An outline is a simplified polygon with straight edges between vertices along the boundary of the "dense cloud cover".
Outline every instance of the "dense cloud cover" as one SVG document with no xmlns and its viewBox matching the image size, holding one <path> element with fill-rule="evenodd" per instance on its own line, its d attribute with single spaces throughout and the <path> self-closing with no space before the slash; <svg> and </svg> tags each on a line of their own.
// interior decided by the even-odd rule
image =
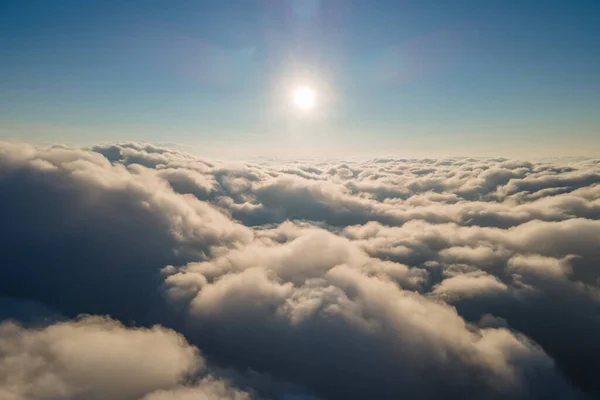
<svg viewBox="0 0 600 400">
<path fill-rule="evenodd" d="M 155 146 L 129 143 L 96 146 L 90 149 L 0 144 L 0 327 L 0 398 L 12 400 L 83 399 L 396 399 L 401 397 L 427 399 L 586 399 L 600 396 L 600 252 L 600 162 L 596 160 L 517 161 L 501 159 L 410 159 L 258 161 L 247 164 L 210 161 Z"/>
</svg>

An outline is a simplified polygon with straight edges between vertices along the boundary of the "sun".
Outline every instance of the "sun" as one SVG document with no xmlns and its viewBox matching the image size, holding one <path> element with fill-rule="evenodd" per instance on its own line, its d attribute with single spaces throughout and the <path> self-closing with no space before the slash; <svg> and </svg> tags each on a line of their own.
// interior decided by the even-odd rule
<svg viewBox="0 0 600 400">
<path fill-rule="evenodd" d="M 315 104 L 316 96 L 315 91 L 311 88 L 307 86 L 297 86 L 293 91 L 292 96 L 294 104 L 296 107 L 302 110 L 309 110 L 313 108 Z"/>
</svg>

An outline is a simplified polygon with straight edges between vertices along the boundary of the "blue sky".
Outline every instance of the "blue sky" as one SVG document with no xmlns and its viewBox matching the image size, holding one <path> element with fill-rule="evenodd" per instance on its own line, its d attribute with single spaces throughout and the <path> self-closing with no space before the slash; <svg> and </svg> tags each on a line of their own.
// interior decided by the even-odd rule
<svg viewBox="0 0 600 400">
<path fill-rule="evenodd" d="M 596 1 L 446 1 L 356 0 L 126 1 L 5 1 L 0 2 L 0 140 L 84 144 L 125 140 L 177 144 L 218 156 L 237 154 L 285 155 L 289 154 L 342 155 L 396 154 L 405 156 L 480 155 L 527 156 L 600 155 L 600 3 Z M 318 93 L 315 109 L 305 114 L 290 107 L 291 88 L 298 84 L 308 84 Z"/>
</svg>

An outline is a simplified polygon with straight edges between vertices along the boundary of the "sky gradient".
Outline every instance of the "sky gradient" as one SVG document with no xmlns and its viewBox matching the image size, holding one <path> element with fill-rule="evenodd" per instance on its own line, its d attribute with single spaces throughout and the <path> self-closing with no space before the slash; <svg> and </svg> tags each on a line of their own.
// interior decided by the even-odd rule
<svg viewBox="0 0 600 400">
<path fill-rule="evenodd" d="M 598 155 L 600 151 L 600 23 L 600 5 L 593 1 L 487 1 L 345 1 L 331 0 L 166 2 L 162 1 L 76 1 L 47 2 L 35 1 L 3 1 L 0 5 L 0 140 L 87 145 L 100 142 L 131 141 L 177 145 L 196 153 L 221 157 L 255 155 L 276 156 L 299 155 L 505 156 L 514 157 Z M 303 114 L 289 107 L 291 87 L 305 83 L 317 90 L 317 105 L 312 112 Z"/>
</svg>

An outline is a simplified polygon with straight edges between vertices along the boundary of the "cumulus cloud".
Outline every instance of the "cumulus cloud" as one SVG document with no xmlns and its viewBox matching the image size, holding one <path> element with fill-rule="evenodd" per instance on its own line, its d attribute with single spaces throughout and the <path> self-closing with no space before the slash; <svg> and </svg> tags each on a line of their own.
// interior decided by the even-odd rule
<svg viewBox="0 0 600 400">
<path fill-rule="evenodd" d="M 440 284 L 436 286 L 432 293 L 447 299 L 458 298 L 478 297 L 485 295 L 497 295 L 508 290 L 506 285 L 493 276 L 482 272 L 477 272 L 473 273 L 466 273 L 451 277 L 443 280 Z"/>
<path fill-rule="evenodd" d="M 65 321 L 41 328 L 25 328 L 14 322 L 3 322 L 0 327 L 0 397 L 7 400 L 80 399 L 175 399 L 186 398 L 187 394 L 194 394 L 196 398 L 217 399 L 249 399 L 248 394 L 228 386 L 226 382 L 207 375 L 204 361 L 196 348 L 188 344 L 182 336 L 171 330 L 156 326 L 149 328 L 128 328 L 113 320 L 103 317 L 83 316 L 75 321 Z M 201 373 L 205 378 L 192 385 L 183 386 Z"/>
<path fill-rule="evenodd" d="M 138 165 L 112 164 L 100 154 L 77 149 L 55 148 L 36 150 L 25 145 L 11 150 L 10 155 L 0 160 L 0 196 L 2 228 L 0 232 L 4 276 L 0 281 L 0 290 L 4 296 L 23 297 L 54 307 L 70 314 L 87 313 L 109 314 L 125 319 L 148 319 L 148 305 L 160 294 L 156 289 L 161 283 L 160 269 L 167 265 L 206 258 L 223 247 L 235 246 L 251 240 L 253 235 L 249 229 L 231 220 L 213 206 L 196 198 L 175 193 L 166 182 L 155 175 L 154 171 Z"/>
<path fill-rule="evenodd" d="M 90 398 L 196 399 L 309 398 L 313 399 L 414 398 L 496 399 L 591 398 L 600 395 L 597 374 L 600 370 L 600 268 L 600 164 L 590 160 L 521 161 L 501 159 L 442 159 L 305 160 L 226 163 L 209 160 L 151 145 L 125 143 L 96 146 L 86 149 L 57 146 L 43 148 L 14 144 L 0 144 L 0 318 L 20 321 L 0 324 L 1 372 L 8 399 Z M 80 313 L 111 316 L 74 319 Z"/>
</svg>

